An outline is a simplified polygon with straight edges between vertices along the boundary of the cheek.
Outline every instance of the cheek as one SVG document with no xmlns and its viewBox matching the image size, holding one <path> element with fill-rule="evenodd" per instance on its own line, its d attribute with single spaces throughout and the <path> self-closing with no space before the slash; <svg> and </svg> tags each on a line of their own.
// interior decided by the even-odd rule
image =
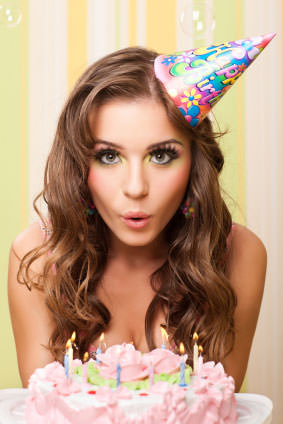
<svg viewBox="0 0 283 424">
<path fill-rule="evenodd" d="M 173 172 L 169 175 L 167 179 L 166 184 L 171 191 L 172 191 L 176 190 L 177 192 L 185 190 L 187 186 L 188 181 L 190 173 L 190 164 L 191 163 L 187 162 L 181 166 L 176 166 Z"/>
<path fill-rule="evenodd" d="M 96 193 L 107 190 L 108 191 L 111 186 L 111 178 L 107 178 L 103 172 L 99 172 L 99 171 L 95 166 L 91 166 L 89 170 L 88 179 L 88 186 L 90 190 L 93 194 Z M 113 178 L 112 180 L 112 187 L 113 185 Z"/>
</svg>

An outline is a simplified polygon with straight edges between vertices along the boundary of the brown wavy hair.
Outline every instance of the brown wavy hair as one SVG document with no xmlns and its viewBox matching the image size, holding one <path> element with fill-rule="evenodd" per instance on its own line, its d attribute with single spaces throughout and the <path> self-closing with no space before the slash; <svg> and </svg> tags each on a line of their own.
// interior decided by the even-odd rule
<svg viewBox="0 0 283 424">
<path fill-rule="evenodd" d="M 145 331 L 148 348 L 152 350 L 155 346 L 152 330 L 154 316 L 161 307 L 166 315 L 166 327 L 172 340 L 178 345 L 182 340 L 192 363 L 192 334 L 196 331 L 206 359 L 221 360 L 232 349 L 234 340 L 234 324 L 233 317 L 236 304 L 236 297 L 231 287 L 227 274 L 227 238 L 231 230 L 231 216 L 221 194 L 218 177 L 225 162 L 216 140 L 221 134 L 214 132 L 210 120 L 206 117 L 196 129 L 192 128 L 179 111 L 154 73 L 153 64 L 157 53 L 144 48 L 137 47 L 123 49 L 110 54 L 91 65 L 78 80 L 65 104 L 59 119 L 54 141 L 46 165 L 43 191 L 34 199 L 34 208 L 41 218 L 52 230 L 51 235 L 39 246 L 26 254 L 22 260 L 18 275 L 19 282 L 44 291 L 47 305 L 52 314 L 56 325 L 47 347 L 56 359 L 62 361 L 66 340 L 73 330 L 77 330 L 79 350 L 78 354 L 81 358 L 91 342 L 107 329 L 111 319 L 110 312 L 95 294 L 104 272 L 108 253 L 108 228 L 96 210 L 92 216 L 87 216 L 85 212 L 87 205 L 92 201 L 87 182 L 90 160 L 93 155 L 93 141 L 88 120 L 89 114 L 92 109 L 114 99 L 131 99 L 150 98 L 162 103 L 172 124 L 191 139 L 192 165 L 186 195 L 194 200 L 194 219 L 186 219 L 179 208 L 165 228 L 166 239 L 169 247 L 167 260 L 151 276 L 151 285 L 156 293 L 145 315 Z M 48 256 L 41 274 L 36 279 L 32 277 L 31 264 L 44 253 Z M 43 218 L 36 204 L 41 195 L 48 206 L 48 221 Z M 52 272 L 52 265 L 56 264 L 56 273 Z"/>
</svg>

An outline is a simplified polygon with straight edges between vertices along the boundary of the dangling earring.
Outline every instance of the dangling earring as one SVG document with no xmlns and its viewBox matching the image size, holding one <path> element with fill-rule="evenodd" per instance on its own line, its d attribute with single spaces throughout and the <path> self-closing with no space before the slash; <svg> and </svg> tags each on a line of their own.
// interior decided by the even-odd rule
<svg viewBox="0 0 283 424">
<path fill-rule="evenodd" d="M 188 197 L 183 205 L 180 206 L 181 210 L 185 217 L 187 219 L 194 216 L 194 210 L 192 198 Z"/>
<path fill-rule="evenodd" d="M 90 216 L 94 214 L 95 210 L 95 206 L 92 204 L 90 204 L 88 208 L 86 208 L 85 212 L 87 216 Z"/>
</svg>

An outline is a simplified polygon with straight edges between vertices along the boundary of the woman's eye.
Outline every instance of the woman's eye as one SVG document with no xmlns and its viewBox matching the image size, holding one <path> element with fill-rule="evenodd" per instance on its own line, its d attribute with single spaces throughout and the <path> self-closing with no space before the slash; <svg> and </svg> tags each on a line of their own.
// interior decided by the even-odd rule
<svg viewBox="0 0 283 424">
<path fill-rule="evenodd" d="M 95 153 L 95 158 L 101 162 L 103 164 L 115 164 L 119 162 L 115 161 L 117 162 L 114 162 L 114 158 L 117 156 L 117 152 L 113 150 L 102 150 Z M 105 157 L 106 159 L 107 157 L 106 161 L 101 159 Z"/>
<path fill-rule="evenodd" d="M 176 149 L 172 147 L 167 147 L 169 148 L 159 149 L 151 152 L 151 157 L 156 157 L 157 161 L 153 163 L 162 164 L 167 164 L 169 163 L 178 156 L 177 150 Z M 167 158 L 165 157 L 170 158 L 164 161 L 164 158 Z M 163 161 L 162 159 L 163 157 Z"/>
</svg>

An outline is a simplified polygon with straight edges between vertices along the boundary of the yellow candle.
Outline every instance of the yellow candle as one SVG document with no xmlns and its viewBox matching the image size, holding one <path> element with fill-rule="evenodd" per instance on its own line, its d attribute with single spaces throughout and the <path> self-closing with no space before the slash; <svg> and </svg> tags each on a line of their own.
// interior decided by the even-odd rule
<svg viewBox="0 0 283 424">
<path fill-rule="evenodd" d="M 197 374 L 198 370 L 198 347 L 197 342 L 198 338 L 198 334 L 195 332 L 193 335 L 193 341 L 195 342 L 193 348 L 193 370 L 194 374 Z"/>
<path fill-rule="evenodd" d="M 99 346 L 101 350 L 102 353 L 102 345 L 105 345 L 104 340 L 104 332 L 102 332 L 99 339 Z"/>
<path fill-rule="evenodd" d="M 161 326 L 160 327 L 162 339 L 162 344 L 161 348 L 164 349 L 166 349 L 166 347 L 168 340 L 168 335 L 165 329 Z"/>
</svg>

